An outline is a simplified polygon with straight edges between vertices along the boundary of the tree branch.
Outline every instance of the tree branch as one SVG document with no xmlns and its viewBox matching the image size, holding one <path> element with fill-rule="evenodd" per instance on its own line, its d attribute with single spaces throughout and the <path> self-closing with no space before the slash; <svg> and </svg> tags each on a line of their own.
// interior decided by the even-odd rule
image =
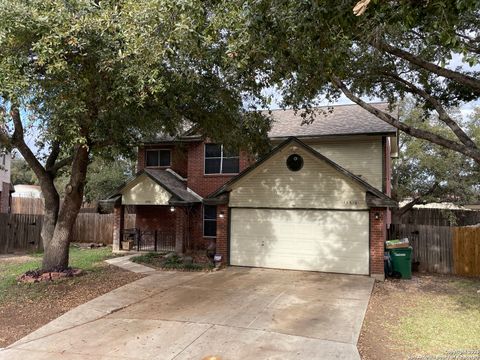
<svg viewBox="0 0 480 360">
<path fill-rule="evenodd" d="M 452 70 L 445 68 L 424 60 L 414 54 L 390 45 L 381 40 L 371 41 L 370 44 L 379 50 L 385 51 L 395 56 L 403 59 L 411 63 L 438 75 L 452 80 L 458 83 L 469 87 L 480 92 L 480 80 L 468 75 Z"/>
<path fill-rule="evenodd" d="M 60 142 L 56 141 L 55 140 L 52 144 L 52 149 L 50 154 L 48 158 L 47 159 L 45 167 L 46 171 L 49 172 L 55 177 L 55 176 L 59 169 L 70 164 L 73 160 L 73 156 L 69 156 L 60 160 L 58 160 L 61 151 L 60 146 Z"/>
<path fill-rule="evenodd" d="M 416 205 L 422 202 L 425 197 L 432 194 L 432 193 L 436 191 L 439 186 L 438 182 L 435 182 L 430 189 L 425 192 L 425 193 L 415 196 L 413 200 L 400 208 L 396 211 L 395 210 L 395 215 L 399 217 L 399 218 L 403 216 L 404 214 L 410 210 Z"/>
<path fill-rule="evenodd" d="M 477 145 L 450 116 L 445 109 L 437 99 L 424 90 L 418 87 L 412 83 L 393 73 L 383 72 L 384 75 L 402 84 L 411 92 L 420 96 L 430 103 L 435 109 L 439 115 L 439 119 L 445 123 L 453 132 L 462 143 L 467 146 L 478 149 Z"/>
<path fill-rule="evenodd" d="M 64 158 L 56 162 L 52 167 L 50 171 L 55 174 L 57 171 L 63 167 L 68 165 L 71 164 L 74 158 L 73 156 L 69 156 L 66 158 Z"/>
<path fill-rule="evenodd" d="M 48 171 L 53 167 L 60 153 L 60 144 L 58 141 L 54 141 L 52 144 L 51 148 L 51 152 L 46 161 L 45 168 Z"/>
<path fill-rule="evenodd" d="M 31 150 L 25 142 L 24 137 L 24 132 L 23 125 L 21 121 L 20 112 L 18 106 L 14 104 L 11 107 L 10 114 L 14 124 L 14 132 L 11 139 L 11 143 L 19 150 L 23 157 L 27 162 L 30 166 L 38 178 L 40 182 L 47 180 L 47 174 L 45 169 L 35 156 Z"/>
<path fill-rule="evenodd" d="M 473 149 L 463 144 L 448 139 L 428 131 L 423 130 L 412 127 L 401 122 L 389 114 L 380 110 L 365 102 L 357 96 L 353 94 L 341 80 L 336 75 L 331 75 L 331 82 L 351 100 L 383 121 L 412 136 L 429 141 L 441 146 L 458 152 L 475 160 L 480 165 L 480 151 L 476 148 Z"/>
</svg>

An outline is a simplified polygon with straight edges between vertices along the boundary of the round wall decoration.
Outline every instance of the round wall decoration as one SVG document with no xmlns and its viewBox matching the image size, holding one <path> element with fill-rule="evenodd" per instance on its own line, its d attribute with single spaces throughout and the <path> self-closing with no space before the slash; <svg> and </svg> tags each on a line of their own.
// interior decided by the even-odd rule
<svg viewBox="0 0 480 360">
<path fill-rule="evenodd" d="M 302 169 L 304 163 L 303 159 L 300 155 L 296 154 L 291 154 L 287 159 L 286 164 L 289 170 L 294 171 L 298 171 Z"/>
</svg>

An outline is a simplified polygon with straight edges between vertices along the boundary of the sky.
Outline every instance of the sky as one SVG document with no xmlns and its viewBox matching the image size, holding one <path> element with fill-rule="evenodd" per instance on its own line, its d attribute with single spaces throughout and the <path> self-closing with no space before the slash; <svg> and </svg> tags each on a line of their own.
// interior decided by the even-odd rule
<svg viewBox="0 0 480 360">
<path fill-rule="evenodd" d="M 480 64 L 472 67 L 462 61 L 462 56 L 458 54 L 452 54 L 452 60 L 446 66 L 446 67 L 454 70 L 460 68 L 464 70 L 480 70 Z M 280 92 L 273 88 L 267 88 L 263 91 L 265 95 L 271 95 L 272 101 L 270 105 L 270 109 L 277 109 L 281 107 L 281 102 L 282 98 Z M 468 117 L 473 112 L 474 108 L 480 106 L 480 100 L 478 100 L 463 104 L 460 108 L 460 111 L 464 117 Z M 35 153 L 38 149 L 35 145 L 35 141 L 38 136 L 38 132 L 33 128 L 26 137 L 26 143 Z M 352 104 L 353 102 L 349 100 L 346 96 L 342 95 L 334 104 L 326 101 L 319 101 L 319 105 L 331 105 Z M 380 102 L 384 100 L 374 97 L 370 98 L 363 98 L 363 100 L 369 102 Z M 27 114 L 22 113 L 22 117 L 26 118 Z"/>
<path fill-rule="evenodd" d="M 461 54 L 452 53 L 452 60 L 444 67 L 454 70 L 459 69 L 459 68 L 465 71 L 480 71 L 480 64 L 472 67 L 463 61 Z M 272 88 L 269 88 L 264 91 L 266 95 L 272 95 L 272 100 L 271 109 L 277 109 L 281 107 L 281 96 L 279 92 Z M 465 118 L 474 112 L 475 107 L 480 107 L 480 100 L 465 103 L 460 106 L 460 111 Z M 326 101 L 320 101 L 320 105 L 331 105 L 354 104 L 344 94 L 334 103 L 330 103 Z M 381 102 L 384 100 L 379 98 L 374 97 L 368 98 L 362 97 L 362 100 L 369 102 Z"/>
</svg>

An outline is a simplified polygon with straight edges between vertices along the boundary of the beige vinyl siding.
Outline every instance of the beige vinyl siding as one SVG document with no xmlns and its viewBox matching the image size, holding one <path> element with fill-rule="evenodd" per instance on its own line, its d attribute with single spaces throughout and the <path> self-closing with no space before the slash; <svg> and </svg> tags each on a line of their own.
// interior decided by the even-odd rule
<svg viewBox="0 0 480 360">
<path fill-rule="evenodd" d="M 365 191 L 359 185 L 324 161 L 319 159 L 304 149 L 293 143 L 283 149 L 236 183 L 230 193 L 229 207 L 262 207 L 336 209 L 367 209 L 365 198 Z M 295 153 L 301 155 L 304 159 L 304 166 L 299 172 L 291 172 L 286 165 L 286 160 L 289 155 Z"/>
<path fill-rule="evenodd" d="M 369 274 L 369 220 L 368 211 L 293 210 L 267 209 L 251 209 L 233 208 L 231 214 L 231 227 L 230 260 L 231 265 L 332 272 L 354 274 Z"/>
<path fill-rule="evenodd" d="M 360 175 L 363 179 L 376 188 L 381 191 L 383 182 L 382 174 L 383 160 L 382 141 L 381 137 L 371 137 L 373 138 L 351 139 L 341 139 L 326 141 L 309 142 L 307 144 L 325 156 L 356 175 Z"/>
<path fill-rule="evenodd" d="M 122 205 L 168 205 L 168 202 L 172 195 L 162 187 L 152 180 L 149 176 L 142 174 L 130 184 L 122 191 Z"/>
</svg>

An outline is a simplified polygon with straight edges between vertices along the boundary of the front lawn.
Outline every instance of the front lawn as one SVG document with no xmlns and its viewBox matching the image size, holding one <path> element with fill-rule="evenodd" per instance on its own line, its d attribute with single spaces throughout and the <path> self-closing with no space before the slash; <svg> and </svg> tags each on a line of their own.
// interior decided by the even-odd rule
<svg viewBox="0 0 480 360">
<path fill-rule="evenodd" d="M 475 354 L 480 358 L 480 279 L 471 279 L 448 276 L 421 275 L 415 277 L 411 280 L 388 280 L 383 283 L 376 283 L 370 302 L 363 326 L 358 346 L 363 359 L 385 359 L 389 358 L 406 359 L 424 355 L 441 356 L 457 354 L 463 352 L 465 356 Z"/>
<path fill-rule="evenodd" d="M 34 286 L 28 286 L 27 284 L 17 285 L 17 278 L 28 270 L 33 270 L 39 268 L 41 264 L 43 253 L 35 253 L 28 256 L 22 256 L 23 261 L 17 261 L 13 258 L 10 260 L 0 260 L 0 303 L 6 300 L 11 299 L 16 297 L 18 292 L 25 296 L 35 297 L 38 292 L 42 292 L 46 286 L 52 284 L 37 284 Z M 87 272 L 92 272 L 104 270 L 103 261 L 113 256 L 111 248 L 107 247 L 92 249 L 82 249 L 72 246 L 70 249 L 70 266 L 74 268 L 79 268 Z"/>
<path fill-rule="evenodd" d="M 8 345 L 71 309 L 94 298 L 141 277 L 141 275 L 127 272 L 105 263 L 105 259 L 112 257 L 111 248 L 82 249 L 71 247 L 70 252 L 70 266 L 84 270 L 82 276 L 62 279 L 54 282 L 46 282 L 30 284 L 24 283 L 17 283 L 17 278 L 28 270 L 39 268 L 42 258 L 42 254 L 33 254 L 28 256 L 14 257 L 0 257 L 0 325 L 0 348 Z"/>
</svg>

